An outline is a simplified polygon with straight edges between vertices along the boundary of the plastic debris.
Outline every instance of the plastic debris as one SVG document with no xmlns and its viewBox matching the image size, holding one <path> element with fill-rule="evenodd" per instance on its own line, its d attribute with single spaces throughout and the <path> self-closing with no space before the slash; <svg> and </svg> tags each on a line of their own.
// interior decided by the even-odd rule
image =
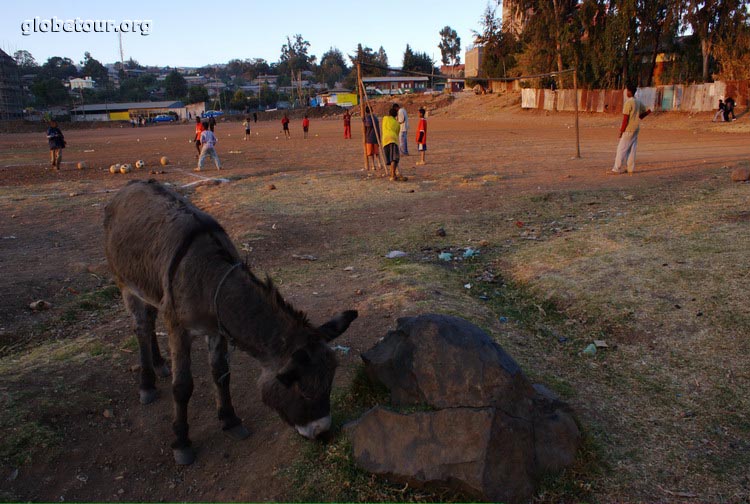
<svg viewBox="0 0 750 504">
<path fill-rule="evenodd" d="M 448 252 L 443 252 L 439 254 L 438 258 L 443 261 L 451 261 L 453 258 L 453 254 L 452 254 Z"/>
<path fill-rule="evenodd" d="M 295 259 L 307 261 L 316 261 L 317 257 L 313 255 L 308 255 L 310 254 L 302 255 L 294 254 L 291 256 Z"/>
<path fill-rule="evenodd" d="M 478 256 L 480 252 L 478 250 L 471 248 L 467 248 L 464 253 L 463 256 L 465 258 L 472 258 Z"/>
<path fill-rule="evenodd" d="M 468 283 L 464 285 L 464 288 L 469 289 L 473 288 L 471 283 Z"/>
<path fill-rule="evenodd" d="M 398 250 L 393 250 L 388 253 L 385 257 L 389 259 L 392 259 L 406 257 L 408 254 L 402 251 Z"/>
<path fill-rule="evenodd" d="M 591 356 L 595 355 L 597 351 L 597 346 L 593 343 L 591 343 L 584 349 L 582 353 L 585 355 Z"/>
<path fill-rule="evenodd" d="M 348 355 L 351 349 L 350 347 L 339 345 L 337 345 L 333 347 L 334 352 L 335 351 L 339 351 L 344 354 L 347 355 Z"/>
<path fill-rule="evenodd" d="M 596 347 L 597 348 L 608 348 L 608 344 L 603 340 L 594 340 L 594 344 Z"/>
<path fill-rule="evenodd" d="M 507 323 L 509 321 L 508 317 L 504 316 L 500 316 L 502 317 L 499 317 L 499 322 L 502 323 Z"/>
</svg>

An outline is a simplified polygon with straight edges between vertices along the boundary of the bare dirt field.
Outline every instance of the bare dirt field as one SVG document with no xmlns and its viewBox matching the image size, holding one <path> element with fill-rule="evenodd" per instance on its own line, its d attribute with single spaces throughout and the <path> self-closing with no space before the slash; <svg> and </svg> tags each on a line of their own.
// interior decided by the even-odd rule
<svg viewBox="0 0 750 504">
<path fill-rule="evenodd" d="M 640 135 L 637 172 L 633 177 L 605 175 L 613 162 L 619 117 L 589 114 L 581 116 L 581 159 L 575 159 L 574 115 L 520 111 L 512 98 L 470 95 L 429 113 L 427 166 L 415 167 L 416 104 L 409 104 L 411 154 L 400 163 L 409 180 L 398 184 L 364 171 L 358 118 L 353 119 L 354 140 L 344 140 L 340 117 L 312 120 L 309 139 L 302 139 L 301 119 L 292 120 L 292 139 L 284 140 L 279 122 L 259 121 L 246 142 L 240 123 L 218 123 L 216 130 L 224 170 L 197 172 L 191 125 L 65 131 L 67 143 L 62 171 L 49 171 L 45 132 L 2 135 L 0 143 L 0 501 L 82 501 L 441 500 L 462 497 L 394 486 L 353 469 L 341 435 L 326 445 L 303 441 L 261 402 L 255 385 L 259 366 L 237 351 L 232 361 L 234 403 L 253 435 L 240 443 L 223 436 L 215 417 L 211 382 L 202 341 L 195 341 L 193 367 L 197 387 L 190 405 L 191 435 L 199 458 L 189 467 L 176 467 L 171 456 L 171 401 L 168 381 L 160 382 L 161 399 L 148 407 L 138 403 L 137 348 L 120 297 L 107 272 L 102 243 L 103 208 L 114 192 L 130 180 L 154 178 L 178 187 L 222 224 L 257 274 L 272 275 L 287 299 L 320 323 L 342 309 L 359 309 L 360 316 L 341 338 L 334 404 L 341 410 L 337 424 L 354 419 L 359 352 L 367 350 L 403 316 L 435 312 L 461 315 L 488 330 L 534 380 L 546 383 L 574 407 L 587 440 L 577 463 L 569 472 L 541 483 L 536 502 L 737 502 L 750 500 L 750 378 L 747 251 L 750 247 L 750 185 L 731 183 L 728 173 L 750 160 L 750 119 L 742 114 L 735 124 L 711 124 L 710 117 L 660 114 L 646 118 Z M 147 168 L 124 175 L 110 175 L 109 165 L 145 159 Z M 479 249 L 479 258 L 441 262 L 437 255 L 448 250 L 460 258 L 467 247 Z M 608 342 L 592 357 L 581 353 L 594 339 Z M 28 304 L 39 299 L 52 303 L 49 310 L 31 311 Z M 217 185 L 193 184 L 219 175 L 230 181 Z M 407 252 L 407 257 L 391 261 L 383 256 L 393 249 Z M 159 157 L 168 156 L 170 165 L 158 166 Z"/>
</svg>

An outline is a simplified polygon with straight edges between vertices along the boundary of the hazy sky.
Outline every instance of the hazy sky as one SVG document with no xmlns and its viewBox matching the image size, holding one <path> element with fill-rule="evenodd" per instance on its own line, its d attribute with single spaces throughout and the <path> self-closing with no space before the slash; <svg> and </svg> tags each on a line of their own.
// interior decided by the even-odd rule
<svg viewBox="0 0 750 504">
<path fill-rule="evenodd" d="M 331 46 L 351 55 L 359 42 L 376 50 L 382 45 L 387 52 L 390 66 L 400 67 L 407 42 L 415 51 L 428 53 L 439 64 L 439 32 L 446 24 L 456 30 L 461 40 L 462 54 L 472 40 L 472 30 L 476 30 L 488 0 L 375 0 L 367 2 L 328 0 L 324 2 L 284 0 L 229 2 L 184 0 L 180 2 L 168 2 L 136 0 L 114 2 L 44 1 L 4 2 L 0 25 L 0 48 L 12 55 L 16 50 L 26 49 L 41 65 L 50 56 L 69 57 L 78 64 L 86 50 L 103 63 L 111 63 L 120 59 L 117 33 L 94 33 L 95 26 L 88 26 L 90 33 L 22 33 L 34 30 L 34 19 L 49 20 L 56 16 L 58 20 L 113 20 L 117 26 L 123 20 L 151 20 L 150 34 L 144 37 L 139 31 L 122 35 L 125 59 L 132 58 L 145 65 L 200 66 L 212 63 L 224 63 L 231 59 L 262 58 L 270 62 L 278 61 L 281 47 L 289 36 L 299 33 L 310 42 L 310 53 L 320 58 Z M 88 27 L 79 23 L 81 31 Z"/>
</svg>

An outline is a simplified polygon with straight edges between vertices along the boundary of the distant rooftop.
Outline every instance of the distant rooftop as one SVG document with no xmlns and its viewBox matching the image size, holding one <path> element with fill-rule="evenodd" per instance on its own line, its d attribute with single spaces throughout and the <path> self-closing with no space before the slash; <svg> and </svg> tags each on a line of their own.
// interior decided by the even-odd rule
<svg viewBox="0 0 750 504">
<path fill-rule="evenodd" d="M 72 112 L 85 113 L 83 112 L 92 113 L 102 111 L 120 111 L 134 109 L 145 109 L 158 108 L 162 109 L 167 108 L 183 108 L 184 106 L 183 102 L 179 101 L 159 101 L 157 102 L 137 102 L 115 103 L 105 103 L 84 105 L 72 109 Z"/>
</svg>

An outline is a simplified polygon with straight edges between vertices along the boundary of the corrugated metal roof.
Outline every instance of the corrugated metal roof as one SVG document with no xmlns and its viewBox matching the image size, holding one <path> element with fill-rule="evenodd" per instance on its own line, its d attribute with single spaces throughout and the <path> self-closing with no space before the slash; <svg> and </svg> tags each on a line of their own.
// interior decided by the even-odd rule
<svg viewBox="0 0 750 504">
<path fill-rule="evenodd" d="M 167 108 L 183 108 L 184 106 L 183 102 L 179 101 L 160 101 L 156 102 L 137 102 L 115 103 L 92 104 L 80 106 L 72 109 L 72 112 L 87 112 L 110 111 L 120 111 L 134 109 Z"/>
<path fill-rule="evenodd" d="M 363 77 L 362 80 L 364 82 L 400 82 L 423 81 L 427 81 L 430 79 L 428 77 L 420 76 L 416 76 L 412 77 Z"/>
</svg>

